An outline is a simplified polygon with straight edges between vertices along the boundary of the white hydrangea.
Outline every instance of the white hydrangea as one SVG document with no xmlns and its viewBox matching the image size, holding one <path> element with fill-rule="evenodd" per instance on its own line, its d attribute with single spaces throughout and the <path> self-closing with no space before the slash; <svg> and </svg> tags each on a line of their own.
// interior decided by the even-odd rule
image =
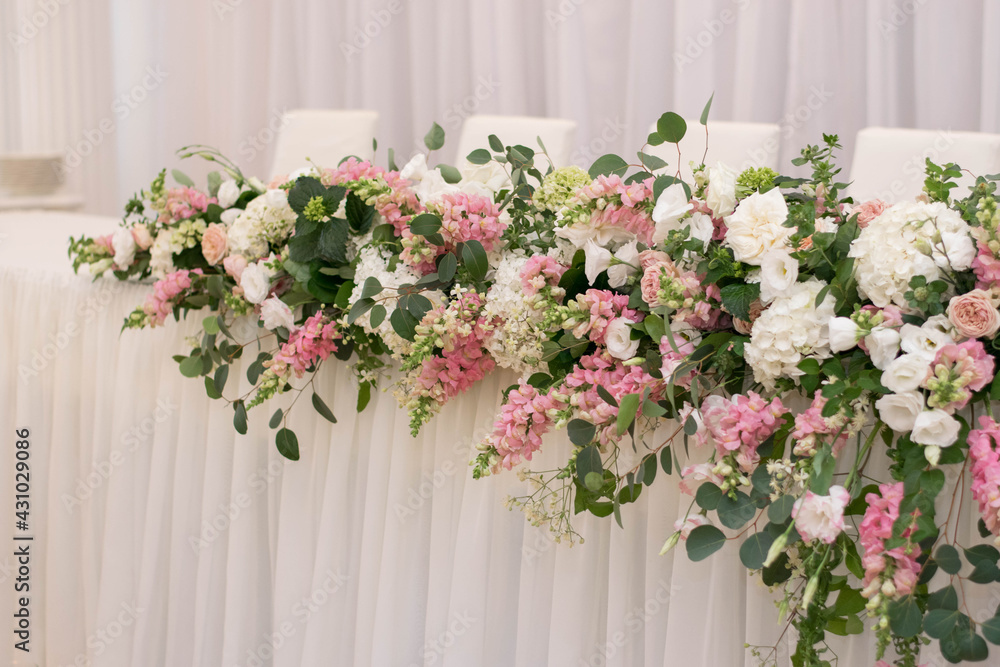
<svg viewBox="0 0 1000 667">
<path fill-rule="evenodd" d="M 817 309 L 815 305 L 817 295 L 826 286 L 825 282 L 812 278 L 805 282 L 795 283 L 782 295 L 777 297 L 753 324 L 750 344 L 745 349 L 745 358 L 753 369 L 755 379 L 769 389 L 774 389 L 777 378 L 786 377 L 794 379 L 803 374 L 796 366 L 806 357 L 825 359 L 831 356 L 828 321 L 834 317 L 835 300 L 827 295 Z"/>
<path fill-rule="evenodd" d="M 264 256 L 268 250 L 268 244 L 280 245 L 292 234 L 297 216 L 288 204 L 286 191 L 279 189 L 268 191 L 252 200 L 232 224 L 227 234 L 231 254 L 240 254 L 250 260 Z"/>
<path fill-rule="evenodd" d="M 849 254 L 857 260 L 854 268 L 861 295 L 871 300 L 876 306 L 884 307 L 892 303 L 908 311 L 909 306 L 904 296 L 913 277 L 923 275 L 929 282 L 941 278 L 941 269 L 963 271 L 970 268 L 976 252 L 968 224 L 944 203 L 928 203 L 911 201 L 896 204 L 870 222 L 853 243 Z"/>
<path fill-rule="evenodd" d="M 498 263 L 494 277 L 494 283 L 487 293 L 483 315 L 488 322 L 495 322 L 496 326 L 485 341 L 485 345 L 498 365 L 515 371 L 526 376 L 538 371 L 546 371 L 546 365 L 540 361 L 542 354 L 541 345 L 546 336 L 535 328 L 543 315 L 542 311 L 533 309 L 523 293 L 520 280 L 520 273 L 529 258 L 519 251 L 505 254 Z"/>
<path fill-rule="evenodd" d="M 172 260 L 174 253 L 180 253 L 184 248 L 179 244 L 175 244 L 173 239 L 174 235 L 172 229 L 166 228 L 157 235 L 150 249 L 150 267 L 152 278 L 161 279 L 177 270 Z"/>
</svg>

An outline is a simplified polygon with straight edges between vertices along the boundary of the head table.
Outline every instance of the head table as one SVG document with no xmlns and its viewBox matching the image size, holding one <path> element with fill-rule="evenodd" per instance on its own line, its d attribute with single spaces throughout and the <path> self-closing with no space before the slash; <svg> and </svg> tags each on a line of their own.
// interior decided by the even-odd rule
<svg viewBox="0 0 1000 667">
<path fill-rule="evenodd" d="M 142 301 L 149 287 L 73 275 L 65 251 L 69 235 L 108 233 L 118 223 L 114 219 L 50 213 L 0 214 L 0 313 L 0 413 L 4 427 L 0 526 L 5 542 L 0 552 L 0 613 L 9 623 L 15 610 L 15 537 L 30 535 L 30 654 L 14 649 L 9 633 L 0 650 L 0 663 L 17 665 L 174 666 L 450 665 L 527 666 L 680 665 L 713 667 L 756 664 L 743 644 L 775 644 L 780 631 L 772 599 L 758 577 L 747 577 L 732 543 L 721 555 L 700 563 L 689 563 L 681 547 L 662 557 L 656 554 L 691 500 L 677 491 L 676 479 L 660 480 L 636 503 L 623 508 L 624 532 L 611 520 L 579 515 L 576 523 L 586 542 L 569 549 L 503 506 L 503 498 L 521 484 L 513 474 L 473 482 L 468 465 L 474 444 L 489 429 L 510 375 L 498 373 L 451 403 L 414 440 L 391 392 L 377 395 L 360 415 L 355 411 L 356 389 L 345 364 L 331 365 L 316 381 L 340 421 L 334 426 L 306 409 L 293 413 L 303 458 L 286 462 L 274 447 L 267 406 L 252 412 L 248 435 L 234 433 L 231 410 L 206 398 L 202 382 L 182 377 L 170 356 L 182 352 L 198 318 L 142 333 L 120 330 L 123 317 Z M 26 532 L 14 525 L 15 428 L 30 430 L 30 515 Z M 875 652 L 867 638 L 832 643 L 842 665 L 873 665 Z M 556 435 L 540 454 L 564 450 L 570 443 Z M 789 636 L 780 641 L 778 665 L 788 664 Z M 969 530 L 974 531 L 976 514 L 966 495 Z M 997 600 L 984 599 L 981 606 L 991 615 Z"/>
</svg>

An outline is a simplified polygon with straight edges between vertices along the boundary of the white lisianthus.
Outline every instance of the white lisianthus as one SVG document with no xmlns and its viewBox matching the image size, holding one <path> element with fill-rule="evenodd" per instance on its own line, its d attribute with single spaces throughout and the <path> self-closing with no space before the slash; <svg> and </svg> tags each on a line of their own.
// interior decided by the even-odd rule
<svg viewBox="0 0 1000 667">
<path fill-rule="evenodd" d="M 613 264 L 607 268 L 609 283 L 610 287 L 617 288 L 623 286 L 627 281 L 629 277 L 638 271 L 639 259 L 639 252 L 637 246 L 637 241 L 634 240 L 620 247 L 614 254 L 614 258 L 622 262 Z"/>
<path fill-rule="evenodd" d="M 444 195 L 457 193 L 461 191 L 458 186 L 446 182 L 441 172 L 437 169 L 433 169 L 428 171 L 415 187 L 415 192 L 422 203 L 429 204 L 436 202 Z"/>
<path fill-rule="evenodd" d="M 150 249 L 151 256 L 150 261 L 150 268 L 152 276 L 157 279 L 162 279 L 168 274 L 174 272 L 176 268 L 173 263 L 173 254 L 181 250 L 175 248 L 173 241 L 173 231 L 169 227 L 161 230 L 155 239 Z"/>
<path fill-rule="evenodd" d="M 690 223 L 690 238 L 700 240 L 702 243 L 705 249 L 711 241 L 715 230 L 712 219 L 709 215 L 699 212 L 694 212 L 687 221 Z"/>
<path fill-rule="evenodd" d="M 838 485 L 831 486 L 827 495 L 819 495 L 809 491 L 794 503 L 791 513 L 798 531 L 806 541 L 819 540 L 826 544 L 832 544 L 844 529 L 843 513 L 851 499 L 850 492 Z"/>
<path fill-rule="evenodd" d="M 502 165 L 494 160 L 478 166 L 468 161 L 460 172 L 462 177 L 459 186 L 464 192 L 482 194 L 484 189 L 489 193 L 490 199 L 498 191 L 512 188 L 510 178 Z"/>
<path fill-rule="evenodd" d="M 243 271 L 240 280 L 240 286 L 243 290 L 245 299 L 252 304 L 262 304 L 267 297 L 270 290 L 270 283 L 273 272 L 261 263 L 250 263 Z"/>
<path fill-rule="evenodd" d="M 683 184 L 675 183 L 662 191 L 656 203 L 651 216 L 655 224 L 655 230 L 651 240 L 655 245 L 667 239 L 668 232 L 681 229 L 679 222 L 682 217 L 694 208 L 685 193 Z"/>
<path fill-rule="evenodd" d="M 785 249 L 775 249 L 765 254 L 761 263 L 761 287 L 760 298 L 763 303 L 768 304 L 775 298 L 785 293 L 797 281 L 799 273 L 799 263 Z"/>
<path fill-rule="evenodd" d="M 288 331 L 294 330 L 294 316 L 289 306 L 282 301 L 277 296 L 272 296 L 264 301 L 261 305 L 260 315 L 265 329 L 272 331 L 280 327 L 284 327 Z"/>
<path fill-rule="evenodd" d="M 112 246 L 114 249 L 114 255 L 113 262 L 119 269 L 124 270 L 131 266 L 134 259 L 136 248 L 136 244 L 131 229 L 123 227 L 115 231 L 112 237 Z"/>
<path fill-rule="evenodd" d="M 919 327 L 911 324 L 904 324 L 900 330 L 902 348 L 905 352 L 922 356 L 930 360 L 934 358 L 941 347 L 955 342 L 952 337 L 933 322 L 929 320 Z"/>
<path fill-rule="evenodd" d="M 724 241 L 733 251 L 736 260 L 760 267 L 764 256 L 773 249 L 785 248 L 787 239 L 793 233 L 792 229 L 784 226 L 788 213 L 787 205 L 779 189 L 775 188 L 763 194 L 755 193 L 744 199 L 726 221 L 728 228 Z"/>
<path fill-rule="evenodd" d="M 970 235 L 970 228 L 960 215 L 941 202 L 930 203 L 912 201 L 896 204 L 871 220 L 852 243 L 849 256 L 856 259 L 854 270 L 860 294 L 881 308 L 893 303 L 908 313 L 911 307 L 905 297 L 911 279 L 920 274 L 930 282 L 940 278 L 942 269 L 961 271 L 968 270 L 975 255 L 975 246 Z"/>
<path fill-rule="evenodd" d="M 635 321 L 622 317 L 616 317 L 608 324 L 605 333 L 605 339 L 608 352 L 614 357 L 621 360 L 626 360 L 634 357 L 639 345 L 640 341 L 631 339 L 632 327 Z"/>
<path fill-rule="evenodd" d="M 927 357 L 917 354 L 903 354 L 887 365 L 882 374 L 881 383 L 895 393 L 901 393 L 915 391 L 923 384 L 927 377 L 931 362 Z"/>
<path fill-rule="evenodd" d="M 736 209 L 736 183 L 738 174 L 721 162 L 712 167 L 707 169 L 708 175 L 708 186 L 706 192 L 706 202 L 715 218 L 722 218 L 731 214 Z"/>
<path fill-rule="evenodd" d="M 243 212 L 242 209 L 234 208 L 230 208 L 223 211 L 220 215 L 220 221 L 228 227 L 231 225 L 238 219 L 239 215 Z"/>
<path fill-rule="evenodd" d="M 429 170 L 426 160 L 426 156 L 423 152 L 418 152 L 406 163 L 400 171 L 400 177 L 413 182 L 420 182 L 427 174 Z"/>
<path fill-rule="evenodd" d="M 220 185 L 217 194 L 218 205 L 225 209 L 232 207 L 238 199 L 243 189 L 233 180 L 225 180 Z"/>
<path fill-rule="evenodd" d="M 900 345 L 900 333 L 894 329 L 877 325 L 864 340 L 869 355 L 876 368 L 882 370 L 895 358 L 899 351 Z"/>
<path fill-rule="evenodd" d="M 859 339 L 860 330 L 856 323 L 848 317 L 833 317 L 829 323 L 829 334 L 831 351 L 835 353 L 843 352 L 856 346 Z"/>
<path fill-rule="evenodd" d="M 902 393 L 884 395 L 874 404 L 879 413 L 880 419 L 896 432 L 904 433 L 912 430 L 918 415 L 924 411 L 924 399 L 921 393 L 914 391 Z"/>
<path fill-rule="evenodd" d="M 922 411 L 916 418 L 911 435 L 911 440 L 919 444 L 938 447 L 948 447 L 955 443 L 961 428 L 961 423 L 943 410 L 939 409 Z"/>
<path fill-rule="evenodd" d="M 594 284 L 600 273 L 608 269 L 610 265 L 612 256 L 611 252 L 597 243 L 592 238 L 584 245 L 585 259 L 585 271 L 589 284 Z"/>
</svg>

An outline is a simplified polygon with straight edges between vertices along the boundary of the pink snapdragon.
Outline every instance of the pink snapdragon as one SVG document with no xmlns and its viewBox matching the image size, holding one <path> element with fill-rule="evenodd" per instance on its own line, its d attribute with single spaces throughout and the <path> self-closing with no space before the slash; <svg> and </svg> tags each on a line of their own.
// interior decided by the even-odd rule
<svg viewBox="0 0 1000 667">
<path fill-rule="evenodd" d="M 917 561 L 921 553 L 920 546 L 910 542 L 890 550 L 885 549 L 885 541 L 892 538 L 893 526 L 899 515 L 899 508 L 904 495 L 903 482 L 879 485 L 879 493 L 869 493 L 866 497 L 868 507 L 859 528 L 859 541 L 863 548 L 862 565 L 865 570 L 862 595 L 869 599 L 880 592 L 887 598 L 901 597 L 912 592 L 919 577 L 920 567 Z M 902 536 L 909 537 L 915 529 L 912 525 Z"/>
<path fill-rule="evenodd" d="M 336 185 L 341 185 L 364 180 L 376 180 L 387 174 L 383 168 L 374 165 L 369 161 L 360 161 L 354 157 L 349 157 L 333 169 L 328 168 L 323 170 L 320 179 L 325 186 Z"/>
<path fill-rule="evenodd" d="M 300 377 L 319 360 L 325 360 L 338 349 L 337 342 L 342 336 L 335 322 L 323 313 L 319 311 L 306 320 L 301 327 L 290 333 L 287 343 L 282 345 L 280 350 L 272 359 L 264 364 L 279 376 L 285 376 L 289 370 L 294 371 L 296 377 Z"/>
<path fill-rule="evenodd" d="M 443 245 L 431 245 L 424 237 L 413 234 L 409 227 L 403 228 L 404 249 L 401 255 L 402 260 L 424 274 L 433 272 L 436 268 L 434 260 L 440 255 L 456 249 L 458 244 L 473 240 L 479 241 L 487 252 L 492 251 L 507 227 L 506 222 L 501 222 L 499 207 L 489 197 L 458 192 L 441 195 L 431 208 L 441 216 L 440 234 L 443 240 Z"/>
<path fill-rule="evenodd" d="M 159 223 L 170 224 L 193 217 L 208 210 L 208 204 L 217 203 L 217 198 L 210 198 L 204 193 L 192 187 L 183 187 L 168 189 L 164 208 L 159 217 Z"/>
<path fill-rule="evenodd" d="M 818 448 L 824 443 L 832 439 L 832 451 L 834 456 L 838 455 L 848 441 L 848 434 L 845 417 L 842 410 L 829 418 L 823 416 L 822 411 L 828 400 L 821 393 L 817 393 L 810 407 L 805 411 L 795 416 L 795 428 L 790 434 L 795 443 L 793 453 L 800 457 L 813 456 Z"/>
<path fill-rule="evenodd" d="M 714 442 L 718 456 L 723 457 L 734 453 L 736 462 L 744 472 L 751 472 L 759 461 L 758 447 L 779 428 L 782 422 L 781 417 L 789 411 L 777 397 L 769 402 L 751 390 L 745 395 L 737 395 L 733 402 L 715 394 L 706 398 L 701 409 L 703 424 L 696 435 L 700 444 L 705 444 L 710 439 Z"/>
<path fill-rule="evenodd" d="M 577 196 L 594 208 L 591 212 L 590 225 L 595 228 L 604 227 L 617 227 L 625 229 L 633 233 L 643 242 L 649 245 L 656 227 L 651 218 L 651 213 L 654 202 L 652 177 L 640 182 L 625 184 L 619 175 L 602 175 L 579 190 Z M 593 204 L 598 201 L 607 202 L 603 205 Z"/>
<path fill-rule="evenodd" d="M 532 255 L 519 272 L 523 293 L 528 296 L 533 296 L 546 286 L 556 286 L 568 267 L 561 264 L 552 257 L 545 255 Z"/>
<path fill-rule="evenodd" d="M 541 448 L 543 435 L 551 429 L 554 423 L 552 415 L 565 408 L 565 404 L 558 399 L 566 397 L 554 391 L 541 395 L 535 387 L 521 381 L 518 387 L 510 391 L 498 417 L 494 424 L 493 433 L 485 440 L 484 444 L 495 448 L 500 458 L 498 466 L 508 470 L 525 460 L 531 460 L 534 453 Z"/>
<path fill-rule="evenodd" d="M 661 355 L 661 374 L 664 381 L 669 381 L 675 371 L 688 357 L 695 349 L 694 342 L 686 338 L 678 332 L 672 332 L 661 337 L 659 344 L 659 351 Z M 688 390 L 695 374 L 694 368 L 682 377 L 676 378 L 673 383 Z M 671 336 L 674 341 L 671 345 Z"/>
<path fill-rule="evenodd" d="M 717 486 L 721 486 L 725 482 L 725 478 L 715 470 L 715 466 L 710 463 L 702 463 L 687 466 L 681 470 L 681 479 L 679 486 L 680 491 L 688 495 L 695 495 L 696 489 L 691 486 L 688 482 L 698 482 L 709 481 Z"/>
<path fill-rule="evenodd" d="M 192 271 L 186 270 L 179 270 L 164 277 L 153 285 L 153 292 L 147 295 L 143 310 L 148 317 L 150 326 L 154 327 L 163 323 L 170 314 L 185 292 L 191 285 L 190 273 L 201 274 L 201 269 Z"/>
<path fill-rule="evenodd" d="M 624 317 L 636 322 L 642 319 L 639 312 L 628 308 L 629 296 L 615 293 L 607 290 L 600 290 L 592 288 L 577 296 L 575 303 L 580 312 L 578 317 L 582 319 L 572 330 L 573 335 L 582 340 L 585 336 L 602 347 L 605 343 L 605 334 L 608 326 L 615 317 Z"/>
<path fill-rule="evenodd" d="M 944 345 L 937 352 L 934 362 L 930 367 L 925 385 L 932 393 L 927 404 L 933 408 L 939 408 L 951 414 L 967 405 L 973 392 L 982 390 L 994 377 L 994 358 L 986 352 L 982 342 L 974 338 L 961 343 Z"/>
<path fill-rule="evenodd" d="M 1000 261 L 990 249 L 986 242 L 980 241 L 976 244 L 978 252 L 976 257 L 972 263 L 972 268 L 977 278 L 976 287 L 978 289 L 989 290 L 1000 283 Z"/>
<path fill-rule="evenodd" d="M 988 530 L 995 536 L 1000 536 L 1000 453 L 997 449 L 997 443 L 1000 443 L 1000 424 L 986 416 L 980 416 L 980 429 L 971 430 L 968 437 L 970 459 L 972 463 L 972 495 L 979 505 L 980 513 Z"/>
</svg>

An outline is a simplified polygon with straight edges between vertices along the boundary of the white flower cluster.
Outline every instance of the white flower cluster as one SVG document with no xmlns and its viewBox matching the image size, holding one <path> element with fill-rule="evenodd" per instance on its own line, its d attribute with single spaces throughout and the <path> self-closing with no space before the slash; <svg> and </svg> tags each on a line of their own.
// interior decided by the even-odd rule
<svg viewBox="0 0 1000 667">
<path fill-rule="evenodd" d="M 907 311 L 909 307 L 904 295 L 909 289 L 909 280 L 918 275 L 925 276 L 929 282 L 941 277 L 941 270 L 963 271 L 970 268 L 976 252 L 968 224 L 944 203 L 928 203 L 912 201 L 896 204 L 870 222 L 853 243 L 849 255 L 856 258 L 855 273 L 861 295 L 871 300 L 876 306 L 884 307 L 892 303 Z"/>
<path fill-rule="evenodd" d="M 503 368 L 511 369 L 526 376 L 532 373 L 546 370 L 546 366 L 540 361 L 542 354 L 541 345 L 546 336 L 535 327 L 543 315 L 542 311 L 534 309 L 523 293 L 520 280 L 520 271 L 527 262 L 529 257 L 521 253 L 507 253 L 501 259 L 495 271 L 494 283 L 487 293 L 483 313 L 487 322 L 497 322 L 496 326 L 486 340 L 485 345 L 498 365 Z"/>
<path fill-rule="evenodd" d="M 375 277 L 386 290 L 379 296 L 379 303 L 385 307 L 386 313 L 385 317 L 378 327 L 371 327 L 370 311 L 359 317 L 354 323 L 362 327 L 365 331 L 379 335 L 395 355 L 407 354 L 413 345 L 394 331 L 389 319 L 396 306 L 395 288 L 405 283 L 415 284 L 420 277 L 412 268 L 400 261 L 393 272 L 389 270 L 388 263 L 391 253 L 376 246 L 366 245 L 359 250 L 354 281 L 356 285 L 351 296 L 351 304 L 360 300 L 365 281 L 370 277 Z M 424 294 L 436 303 L 441 300 L 438 292 L 438 298 L 434 298 L 434 294 Z"/>
<path fill-rule="evenodd" d="M 774 299 L 771 304 L 754 323 L 750 344 L 745 349 L 745 358 L 753 369 L 755 380 L 772 390 L 779 377 L 797 378 L 803 374 L 796 366 L 806 357 L 824 359 L 831 356 L 828 323 L 834 315 L 834 299 L 827 295 L 817 309 L 815 304 L 817 296 L 827 284 L 812 277 L 809 281 L 792 284 L 785 294 Z"/>
<path fill-rule="evenodd" d="M 250 260 L 264 256 L 268 250 L 268 244 L 279 245 L 291 235 L 297 216 L 288 204 L 286 191 L 278 189 L 269 190 L 251 201 L 232 223 L 227 232 L 228 241 L 232 254 L 240 254 Z"/>
<path fill-rule="evenodd" d="M 200 219 L 182 221 L 175 227 L 163 229 L 156 237 L 150 249 L 150 266 L 152 278 L 161 279 L 168 274 L 177 270 L 173 262 L 173 256 L 198 244 L 207 226 L 204 220 Z"/>
</svg>

